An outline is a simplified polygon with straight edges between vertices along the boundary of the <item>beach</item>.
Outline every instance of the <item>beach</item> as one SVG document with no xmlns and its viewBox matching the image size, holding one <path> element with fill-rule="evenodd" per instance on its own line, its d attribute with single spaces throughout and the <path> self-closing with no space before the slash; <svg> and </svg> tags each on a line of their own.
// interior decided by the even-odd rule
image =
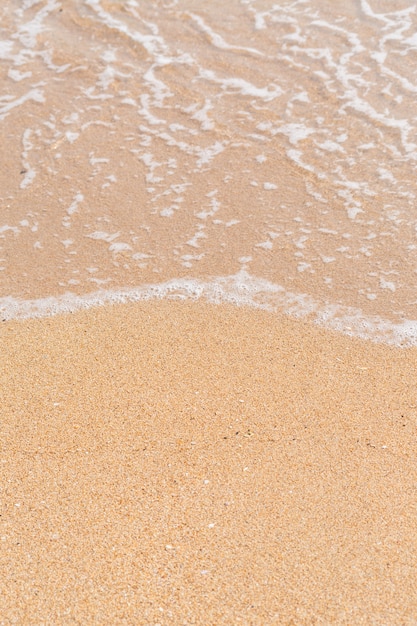
<svg viewBox="0 0 417 626">
<path fill-rule="evenodd" d="M 417 471 L 415 464 L 417 394 L 413 382 L 417 358 L 416 348 L 400 349 L 347 337 L 289 317 L 247 307 L 163 300 L 101 307 L 39 319 L 6 321 L 1 324 L 1 479 L 0 624 L 374 624 L 414 624 L 417 611 L 416 499 Z"/>
<path fill-rule="evenodd" d="M 415 626 L 417 622 L 417 471 L 416 467 L 417 265 L 415 69 L 417 12 L 408 0 L 228 0 L 209 0 L 7 0 L 0 5 L 0 362 L 0 626 L 139 625 Z"/>
</svg>

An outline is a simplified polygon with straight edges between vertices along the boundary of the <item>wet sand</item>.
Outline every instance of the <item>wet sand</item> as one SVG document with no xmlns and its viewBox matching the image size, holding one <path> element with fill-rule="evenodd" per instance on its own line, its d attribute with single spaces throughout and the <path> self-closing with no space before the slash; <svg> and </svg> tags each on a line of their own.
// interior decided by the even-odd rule
<svg viewBox="0 0 417 626">
<path fill-rule="evenodd" d="M 415 319 L 417 250 L 415 172 L 417 157 L 415 54 L 416 13 L 409 1 L 309 0 L 302 1 L 229 0 L 227 15 L 220 0 L 157 0 L 118 2 L 105 0 L 60 2 L 8 0 L 0 5 L 1 38 L 0 73 L 4 86 L 0 102 L 0 274 L 0 308 L 2 298 L 33 299 L 136 287 L 180 278 L 207 280 L 235 275 L 243 270 L 255 278 L 264 279 L 286 290 L 286 312 L 293 307 L 293 294 L 313 298 L 315 308 L 338 304 L 395 323 Z"/>
<path fill-rule="evenodd" d="M 417 393 L 414 383 L 417 353 L 359 341 L 265 312 L 224 305 L 157 301 L 111 306 L 39 320 L 5 322 L 1 326 L 1 479 L 0 624 L 414 624 L 417 619 L 416 415 Z"/>
</svg>

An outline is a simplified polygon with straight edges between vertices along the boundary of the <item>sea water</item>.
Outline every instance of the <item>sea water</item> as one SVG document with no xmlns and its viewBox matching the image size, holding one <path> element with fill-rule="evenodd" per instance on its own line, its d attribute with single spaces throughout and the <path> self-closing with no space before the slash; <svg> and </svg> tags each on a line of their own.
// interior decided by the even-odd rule
<svg viewBox="0 0 417 626">
<path fill-rule="evenodd" d="M 416 197 L 417 131 L 417 8 L 410 0 L 230 0 L 5 0 L 0 7 L 0 313 L 3 319 L 50 314 L 106 302 L 160 297 L 195 298 L 249 304 L 302 316 L 343 332 L 402 345 L 417 344 L 417 206 Z"/>
</svg>

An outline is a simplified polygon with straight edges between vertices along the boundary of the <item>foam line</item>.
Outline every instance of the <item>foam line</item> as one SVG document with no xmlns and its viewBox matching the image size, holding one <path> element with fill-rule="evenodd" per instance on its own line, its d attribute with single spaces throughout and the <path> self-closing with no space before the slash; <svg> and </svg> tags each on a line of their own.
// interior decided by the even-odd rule
<svg viewBox="0 0 417 626">
<path fill-rule="evenodd" d="M 0 298 L 0 314 L 2 321 L 17 319 L 40 318 L 105 305 L 159 299 L 186 300 L 203 300 L 215 304 L 230 303 L 239 306 L 249 306 L 274 312 L 287 314 L 293 317 L 307 319 L 323 327 L 337 331 L 350 336 L 401 347 L 417 346 L 417 320 L 406 320 L 395 323 L 377 316 L 367 316 L 359 309 L 327 303 L 322 303 L 305 294 L 298 294 L 287 291 L 281 286 L 253 276 L 243 270 L 235 275 L 215 278 L 210 281 L 180 278 L 157 284 L 150 284 L 132 288 L 96 292 L 80 296 L 69 293 L 61 296 L 29 300 L 18 299 L 11 297 Z"/>
</svg>

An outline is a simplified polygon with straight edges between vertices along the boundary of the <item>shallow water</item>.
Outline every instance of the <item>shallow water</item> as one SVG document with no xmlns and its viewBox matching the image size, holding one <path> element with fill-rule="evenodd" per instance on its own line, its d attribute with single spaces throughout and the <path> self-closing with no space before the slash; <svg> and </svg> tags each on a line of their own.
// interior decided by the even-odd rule
<svg viewBox="0 0 417 626">
<path fill-rule="evenodd" d="M 249 302 L 311 317 L 339 330 L 396 342 L 416 342 L 417 214 L 415 172 L 417 157 L 415 100 L 417 89 L 417 13 L 413 3 L 395 0 L 380 3 L 363 0 L 302 0 L 296 1 L 228 0 L 227 13 L 219 0 L 126 1 L 86 0 L 6 0 L 0 9 L 0 147 L 3 166 L 0 172 L 0 294 L 3 317 L 30 315 L 111 299 L 175 295 Z"/>
</svg>

